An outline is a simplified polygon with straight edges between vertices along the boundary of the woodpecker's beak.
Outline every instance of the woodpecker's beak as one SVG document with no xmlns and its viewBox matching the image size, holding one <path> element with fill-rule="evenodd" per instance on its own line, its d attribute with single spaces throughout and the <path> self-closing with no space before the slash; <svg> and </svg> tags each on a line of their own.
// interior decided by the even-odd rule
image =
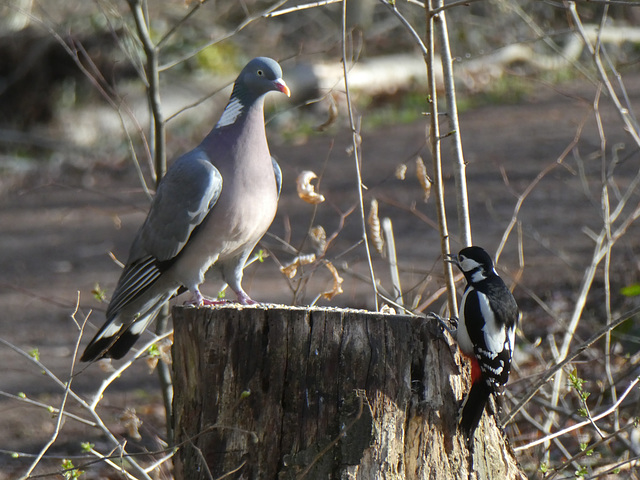
<svg viewBox="0 0 640 480">
<path fill-rule="evenodd" d="M 444 261 L 450 263 L 451 263 L 459 267 L 460 265 L 459 260 L 457 255 L 453 254 L 445 254 L 445 256 Z"/>
<path fill-rule="evenodd" d="M 275 89 L 283 93 L 289 97 L 290 97 L 290 90 L 286 84 L 283 79 L 279 78 L 280 79 L 276 79 L 273 83 L 275 87 Z"/>
</svg>

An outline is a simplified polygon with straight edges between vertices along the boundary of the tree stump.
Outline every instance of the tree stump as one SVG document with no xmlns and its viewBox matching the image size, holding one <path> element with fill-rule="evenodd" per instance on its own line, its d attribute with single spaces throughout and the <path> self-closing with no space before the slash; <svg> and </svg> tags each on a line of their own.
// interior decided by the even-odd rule
<svg viewBox="0 0 640 480">
<path fill-rule="evenodd" d="M 416 317 L 382 314 L 358 310 L 272 306 L 244 307 L 234 305 L 211 308 L 177 307 L 173 308 L 174 328 L 173 366 L 174 370 L 174 428 L 179 451 L 174 459 L 176 479 L 363 479 L 508 479 L 525 478 L 493 417 L 485 414 L 476 433 L 472 453 L 457 429 L 458 409 L 464 392 L 468 391 L 468 373 L 461 375 L 462 360 L 434 323 Z"/>
</svg>

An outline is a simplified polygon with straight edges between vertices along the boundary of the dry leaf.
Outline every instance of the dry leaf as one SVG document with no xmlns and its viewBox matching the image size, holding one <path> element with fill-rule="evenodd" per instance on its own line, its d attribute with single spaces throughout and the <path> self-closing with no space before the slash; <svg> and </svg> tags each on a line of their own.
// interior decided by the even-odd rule
<svg viewBox="0 0 640 480">
<path fill-rule="evenodd" d="M 396 310 L 392 307 L 387 304 L 384 304 L 380 309 L 380 313 L 387 314 L 396 314 Z"/>
<path fill-rule="evenodd" d="M 322 132 L 324 131 L 335 122 L 338 117 L 338 113 L 339 113 L 337 104 L 335 98 L 333 94 L 328 96 L 329 103 L 328 112 L 328 118 L 325 122 L 320 125 L 316 127 L 316 130 Z"/>
<path fill-rule="evenodd" d="M 120 419 L 122 425 L 126 430 L 129 436 L 133 439 L 137 441 L 141 440 L 142 438 L 139 432 L 139 428 L 143 422 L 137 417 L 135 409 L 131 408 L 126 408 Z"/>
<path fill-rule="evenodd" d="M 354 143 L 351 143 L 345 150 L 347 154 L 347 155 L 351 156 L 354 152 L 355 150 Z M 360 146 L 362 142 L 362 138 L 360 134 L 356 132 L 355 135 L 355 146 Z"/>
<path fill-rule="evenodd" d="M 333 285 L 332 290 L 322 293 L 322 296 L 328 300 L 330 300 L 337 295 L 338 295 L 344 292 L 341 286 L 343 282 L 343 278 L 339 274 L 337 270 L 330 261 L 325 264 L 332 274 L 333 278 Z"/>
<path fill-rule="evenodd" d="M 406 173 L 407 169 L 407 165 L 403 163 L 397 166 L 395 172 L 395 177 L 399 180 L 405 180 Z"/>
<path fill-rule="evenodd" d="M 295 257 L 291 263 L 280 268 L 281 272 L 290 279 L 294 278 L 297 272 L 298 267 L 310 264 L 316 261 L 316 255 L 312 253 L 307 255 L 302 255 Z"/>
<path fill-rule="evenodd" d="M 315 226 L 310 230 L 309 235 L 316 248 L 317 253 L 320 255 L 325 251 L 326 245 L 326 232 L 322 226 L 318 225 L 319 226 Z"/>
<path fill-rule="evenodd" d="M 116 370 L 112 364 L 112 359 L 110 358 L 103 358 L 99 360 L 98 359 L 97 363 L 101 371 L 105 373 L 112 373 L 116 371 Z"/>
<path fill-rule="evenodd" d="M 424 202 L 426 203 L 430 197 L 430 193 L 432 182 L 427 173 L 426 167 L 421 157 L 418 156 L 416 159 L 416 174 L 419 182 L 423 189 L 424 193 Z"/>
<path fill-rule="evenodd" d="M 170 366 L 172 362 L 171 348 L 173 343 L 173 334 L 165 338 L 149 349 L 149 355 L 145 359 L 148 369 L 148 373 L 152 373 L 157 366 L 160 360 L 164 363 Z"/>
<path fill-rule="evenodd" d="M 166 364 L 170 366 L 172 365 L 172 351 L 171 353 L 173 342 L 173 333 L 158 343 L 160 352 L 160 359 Z"/>
<path fill-rule="evenodd" d="M 375 198 L 371 200 L 371 204 L 367 222 L 370 230 L 371 236 L 371 241 L 376 250 L 382 255 L 384 255 L 384 239 L 382 235 L 379 217 L 378 214 L 378 202 Z"/>
<path fill-rule="evenodd" d="M 154 373 L 153 372 L 157 366 L 159 361 L 159 357 L 157 356 L 149 356 L 145 358 L 145 361 L 147 365 L 148 371 L 149 374 Z"/>
<path fill-rule="evenodd" d="M 325 197 L 323 195 L 316 193 L 314 186 L 310 182 L 318 177 L 313 171 L 303 171 L 297 178 L 296 182 L 297 184 L 297 191 L 300 198 L 306 202 L 315 205 L 325 201 Z"/>
</svg>

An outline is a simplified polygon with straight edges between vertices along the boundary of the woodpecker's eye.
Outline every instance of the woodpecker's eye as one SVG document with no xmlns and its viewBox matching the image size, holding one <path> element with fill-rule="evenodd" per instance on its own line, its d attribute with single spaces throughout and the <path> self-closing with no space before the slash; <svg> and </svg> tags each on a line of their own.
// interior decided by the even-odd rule
<svg viewBox="0 0 640 480">
<path fill-rule="evenodd" d="M 263 76 L 264 74 L 262 70 L 258 70 L 257 73 L 258 76 Z"/>
</svg>

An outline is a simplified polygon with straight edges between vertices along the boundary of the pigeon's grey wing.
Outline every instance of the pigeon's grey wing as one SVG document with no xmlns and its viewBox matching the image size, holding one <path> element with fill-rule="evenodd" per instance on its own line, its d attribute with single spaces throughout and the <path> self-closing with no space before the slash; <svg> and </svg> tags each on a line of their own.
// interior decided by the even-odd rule
<svg viewBox="0 0 640 480">
<path fill-rule="evenodd" d="M 194 230 L 199 226 L 216 203 L 222 189 L 222 178 L 219 172 L 211 163 L 207 155 L 201 149 L 196 149 L 179 158 L 170 168 L 160 184 L 148 215 L 132 246 L 128 261 L 112 297 L 107 313 L 107 317 L 116 312 L 155 282 L 165 269 L 172 264 L 186 244 Z"/>
<path fill-rule="evenodd" d="M 200 149 L 196 149 L 179 158 L 169 170 L 160 185 L 147 218 L 139 233 L 141 245 L 145 252 L 162 262 L 171 260 L 183 249 L 194 229 L 198 227 L 216 203 L 222 190 L 222 177 L 205 152 Z"/>
<path fill-rule="evenodd" d="M 275 158 L 272 156 L 271 158 L 273 166 L 276 181 L 277 187 L 277 193 L 278 191 L 277 198 L 279 199 L 282 183 L 282 172 L 280 167 Z"/>
</svg>

